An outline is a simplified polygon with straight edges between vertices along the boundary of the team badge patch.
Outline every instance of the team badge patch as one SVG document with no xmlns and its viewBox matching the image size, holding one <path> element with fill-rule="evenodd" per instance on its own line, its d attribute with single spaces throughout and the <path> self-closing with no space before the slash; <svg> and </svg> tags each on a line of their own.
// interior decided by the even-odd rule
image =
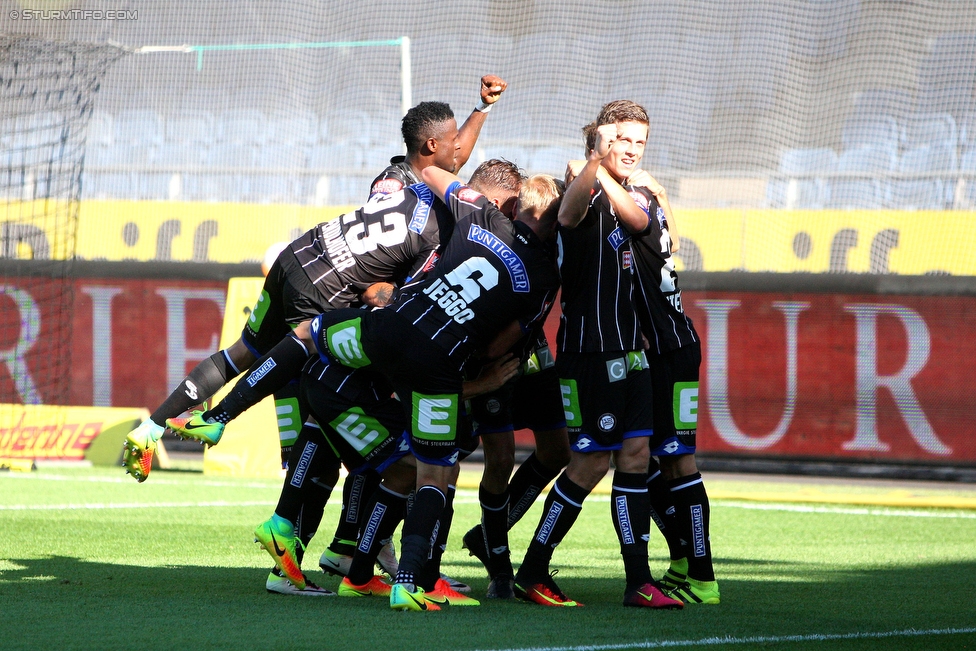
<svg viewBox="0 0 976 651">
<path fill-rule="evenodd" d="M 647 199 L 644 195 L 636 191 L 632 190 L 627 192 L 635 202 L 645 213 L 649 213 L 649 204 Z"/>
<path fill-rule="evenodd" d="M 499 414 L 501 407 L 499 400 L 495 398 L 490 398 L 486 403 L 486 410 L 491 414 Z"/>
<path fill-rule="evenodd" d="M 616 425 L 616 420 L 613 414 L 607 413 L 599 417 L 598 425 L 602 432 L 610 432 L 614 430 Z"/>
</svg>

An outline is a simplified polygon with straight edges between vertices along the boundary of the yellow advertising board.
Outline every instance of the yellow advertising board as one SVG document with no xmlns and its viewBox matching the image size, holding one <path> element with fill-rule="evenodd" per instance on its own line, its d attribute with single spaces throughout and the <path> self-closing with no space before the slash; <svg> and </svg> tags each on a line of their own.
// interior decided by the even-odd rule
<svg viewBox="0 0 976 651">
<path fill-rule="evenodd" d="M 746 208 L 681 208 L 680 200 L 674 200 L 674 212 L 682 239 L 688 243 L 679 254 L 679 268 L 720 272 L 737 270 L 793 273 L 838 271 L 892 273 L 915 276 L 934 272 L 976 276 L 974 211 L 817 210 L 793 210 Z M 353 207 L 337 207 L 153 201 L 83 201 L 80 206 L 77 240 L 77 258 L 89 260 L 191 261 L 233 263 L 261 261 L 272 244 L 291 241 L 315 225 L 341 215 Z M 8 240 L 16 239 L 16 257 L 64 256 L 65 245 L 50 219 L 50 227 L 25 224 L 26 217 L 45 213 L 42 201 L 0 207 L 0 221 Z"/>
<path fill-rule="evenodd" d="M 276 478 L 281 477 L 280 449 L 275 408 L 273 397 L 269 397 L 242 414 L 228 424 L 218 445 L 207 449 L 204 455 L 204 474 L 213 475 Z M 223 350 L 237 340 L 263 286 L 264 278 L 234 278 L 229 281 L 224 321 L 221 336 L 220 346 Z M 232 382 L 214 396 L 217 401 L 231 389 Z"/>
<path fill-rule="evenodd" d="M 89 461 L 95 465 L 115 465 L 121 463 L 122 445 L 127 434 L 149 415 L 145 408 L 74 407 L 39 405 L 1 404 L 0 409 L 0 458 L 11 460 L 56 460 Z"/>
</svg>

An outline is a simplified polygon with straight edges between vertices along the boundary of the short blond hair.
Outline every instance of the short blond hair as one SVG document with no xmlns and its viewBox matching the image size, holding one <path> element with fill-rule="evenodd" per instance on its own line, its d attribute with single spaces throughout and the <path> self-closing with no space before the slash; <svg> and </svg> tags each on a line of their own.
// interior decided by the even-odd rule
<svg viewBox="0 0 976 651">
<path fill-rule="evenodd" d="M 531 176 L 523 182 L 519 195 L 519 213 L 528 212 L 538 217 L 542 215 L 561 199 L 562 191 L 559 185 L 552 175 L 542 174 L 537 174 Z"/>
</svg>

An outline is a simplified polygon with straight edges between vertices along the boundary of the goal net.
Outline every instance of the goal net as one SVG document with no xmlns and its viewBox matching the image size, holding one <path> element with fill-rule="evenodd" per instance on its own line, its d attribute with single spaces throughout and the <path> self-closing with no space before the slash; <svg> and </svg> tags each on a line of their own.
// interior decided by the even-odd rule
<svg viewBox="0 0 976 651">
<path fill-rule="evenodd" d="M 0 374 L 0 403 L 65 403 L 70 379 L 71 282 L 66 278 L 75 252 L 85 139 L 101 74 L 122 54 L 119 48 L 80 43 L 53 42 L 35 38 L 0 36 L 0 199 L 3 209 L 0 231 L 0 361 L 7 371 Z"/>
</svg>

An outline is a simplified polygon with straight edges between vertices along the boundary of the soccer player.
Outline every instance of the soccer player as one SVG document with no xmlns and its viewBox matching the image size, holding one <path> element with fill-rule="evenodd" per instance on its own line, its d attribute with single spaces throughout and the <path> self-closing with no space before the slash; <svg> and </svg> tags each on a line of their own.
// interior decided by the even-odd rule
<svg viewBox="0 0 976 651">
<path fill-rule="evenodd" d="M 402 121 L 401 130 L 408 153 L 405 158 L 395 157 L 388 168 L 372 183 L 370 195 L 380 192 L 388 194 L 402 190 L 408 185 L 420 182 L 418 174 L 427 165 L 440 165 L 453 173 L 468 160 L 489 112 L 506 88 L 508 83 L 495 75 L 487 75 L 481 78 L 480 102 L 459 131 L 453 113 L 446 104 L 434 102 L 423 103 L 411 109 Z M 123 455 L 123 465 L 140 483 L 148 478 L 156 445 L 165 430 L 165 421 L 204 403 L 222 387 L 245 370 L 268 350 L 255 351 L 242 337 L 226 349 L 219 351 L 196 366 L 162 404 L 135 430 L 128 435 Z M 392 291 L 390 284 L 378 284 L 363 293 L 360 298 L 371 305 L 382 305 Z M 282 432 L 283 459 L 287 457 L 288 449 L 296 434 L 292 428 Z M 260 298 L 255 310 L 268 308 Z M 293 401 L 282 408 L 294 407 Z"/>
<path fill-rule="evenodd" d="M 632 244 L 637 280 L 635 296 L 642 332 L 649 343 L 648 361 L 652 375 L 655 431 L 648 471 L 648 482 L 655 521 L 668 541 L 671 561 L 662 581 L 669 590 L 668 594 L 688 604 L 719 604 L 720 595 L 712 564 L 709 523 L 709 500 L 695 459 L 701 344 L 691 319 L 684 313 L 672 254 L 675 250 L 669 232 L 674 223 L 666 191 L 655 179 L 645 173 L 631 182 L 649 189 L 648 212 L 651 216 L 649 229 L 633 238 Z"/>
<path fill-rule="evenodd" d="M 453 216 L 445 216 L 446 206 L 439 202 L 427 203 L 432 197 L 430 190 L 422 184 L 389 195 L 375 194 L 364 208 L 322 225 L 317 229 L 330 228 L 331 239 L 318 241 L 313 230 L 295 242 L 279 256 L 279 260 L 301 255 L 305 275 L 317 265 L 330 265 L 314 273 L 321 283 L 331 283 L 333 297 L 348 294 L 355 285 L 355 278 L 363 277 L 361 285 L 382 280 L 402 282 L 430 269 L 436 260 L 439 241 L 428 238 L 423 256 L 414 252 L 421 232 L 432 237 L 435 228 L 438 235 L 450 233 L 453 226 Z M 309 350 L 301 340 L 287 335 L 264 355 L 218 404 L 207 412 L 195 412 L 191 418 L 171 418 L 166 421 L 168 427 L 179 435 L 213 445 L 219 442 L 226 423 L 266 396 L 282 391 L 296 377 L 310 355 Z M 518 168 L 509 162 L 494 159 L 481 164 L 472 175 L 471 184 L 485 192 L 493 206 L 510 209 L 521 178 Z M 323 553 L 320 563 L 324 570 L 342 574 L 349 570 L 347 563 L 330 570 L 328 563 L 340 552 L 334 548 Z M 310 302 L 306 300 L 289 315 L 288 323 L 307 320 Z M 289 530 L 280 530 L 277 538 L 290 538 L 297 534 Z M 408 274 L 402 271 L 407 260 L 416 261 Z M 331 263 L 335 255 L 341 255 L 340 271 Z M 384 568 L 395 573 L 394 561 L 383 562 Z M 330 303 L 322 312 L 339 307 Z M 311 536 L 299 536 L 306 545 Z M 355 541 L 350 534 L 349 547 L 355 547 Z M 454 582 L 455 589 L 468 587 Z M 395 244 L 398 232 L 403 241 Z M 369 491 L 363 490 L 363 497 L 368 498 Z M 308 284 L 300 275 L 297 280 Z M 346 256 L 344 246 L 352 253 Z M 281 327 L 274 334 L 280 335 Z"/>
<path fill-rule="evenodd" d="M 518 336 L 520 324 L 529 327 L 547 311 L 559 284 L 552 247 L 548 245 L 555 223 L 554 207 L 560 192 L 552 177 L 534 176 L 523 184 L 512 222 L 481 194 L 460 184 L 454 176 L 431 166 L 423 171 L 424 180 L 438 196 L 443 196 L 459 222 L 436 268 L 423 281 L 405 286 L 387 309 L 364 313 L 346 310 L 327 313 L 312 322 L 312 332 L 325 329 L 324 349 L 330 358 L 352 368 L 371 367 L 388 377 L 410 418 L 410 446 L 418 464 L 415 500 L 403 526 L 400 566 L 390 596 L 391 608 L 398 610 L 428 610 L 418 578 L 430 552 L 433 535 L 445 505 L 447 486 L 458 458 L 458 426 L 463 364 L 478 349 L 506 351 Z"/>
<path fill-rule="evenodd" d="M 647 543 L 650 518 L 650 504 L 646 482 L 649 457 L 648 439 L 652 434 L 652 413 L 648 399 L 652 383 L 632 296 L 633 280 L 629 234 L 647 229 L 648 217 L 622 184 L 636 171 L 646 143 L 648 124 L 646 112 L 633 102 L 617 102 L 606 105 L 599 115 L 594 147 L 567 190 L 559 212 L 563 315 L 559 331 L 559 353 L 557 360 L 571 442 L 571 460 L 548 494 L 540 522 L 515 579 L 516 595 L 546 606 L 576 607 L 580 604 L 563 594 L 548 571 L 554 550 L 568 532 L 581 511 L 583 500 L 606 474 L 612 457 L 615 465 L 611 497 L 611 511 L 625 569 L 626 583 L 623 602 L 626 607 L 680 608 L 683 603 L 664 594 L 648 569 Z"/>
<path fill-rule="evenodd" d="M 486 75 L 481 78 L 480 101 L 459 130 L 452 110 L 447 104 L 440 102 L 422 102 L 408 111 L 402 121 L 401 129 L 407 154 L 391 158 L 390 164 L 371 184 L 370 194 L 396 192 L 409 185 L 420 183 L 422 170 L 433 165 L 455 174 L 469 159 L 489 112 L 507 87 L 507 82 L 494 75 Z"/>
<path fill-rule="evenodd" d="M 522 361 L 521 374 L 500 389 L 477 397 L 470 401 L 472 418 L 476 424 L 475 434 L 481 439 L 484 451 L 484 470 L 479 492 L 483 520 L 464 535 L 463 546 L 484 564 L 490 579 L 487 597 L 505 599 L 514 597 L 514 574 L 511 563 L 508 532 L 524 515 L 544 489 L 569 462 L 569 447 L 558 377 L 541 322 L 539 327 L 525 335 L 513 349 Z M 512 476 L 514 465 L 514 429 L 531 428 L 537 447 Z"/>
<path fill-rule="evenodd" d="M 648 484 L 652 518 L 668 542 L 671 563 L 662 580 L 670 595 L 688 604 L 720 604 L 720 595 L 713 568 L 710 541 L 708 497 L 695 460 L 698 392 L 701 355 L 700 341 L 692 321 L 684 312 L 672 255 L 678 248 L 676 225 L 665 188 L 644 170 L 637 170 L 628 179 L 628 184 L 648 189 L 642 200 L 637 193 L 631 195 L 643 207 L 646 201 L 650 222 L 647 230 L 632 237 L 632 244 L 637 280 L 635 300 L 642 331 L 649 347 L 648 354 L 653 386 L 654 436 L 648 471 Z M 592 122 L 583 129 L 588 153 L 593 147 L 597 124 Z M 568 172 L 571 176 L 581 164 L 570 164 Z"/>
<path fill-rule="evenodd" d="M 300 400 L 304 411 L 311 413 L 322 428 L 305 428 L 292 450 L 288 472 L 274 516 L 257 527 L 257 536 L 282 573 L 296 583 L 304 580 L 300 566 L 298 540 L 279 533 L 290 529 L 301 515 L 309 482 L 313 482 L 323 459 L 337 452 L 350 473 L 368 468 L 383 475 L 383 483 L 370 497 L 366 511 L 367 516 L 356 554 L 339 587 L 339 596 L 389 595 L 390 584 L 372 572 L 372 568 L 383 545 L 401 519 L 407 496 L 416 480 L 416 465 L 406 443 L 406 424 L 400 404 L 392 395 L 392 390 L 383 378 L 367 369 L 351 369 L 330 362 L 323 355 L 306 365 L 301 379 Z M 469 397 L 498 387 L 517 372 L 517 360 L 508 355 L 487 366 L 481 377 L 464 384 L 464 396 Z M 440 565 L 428 563 L 425 585 L 425 599 L 434 604 L 479 605 L 476 601 L 453 590 L 446 580 L 438 578 Z M 294 332 L 311 349 L 319 350 L 323 344 L 312 338 L 309 323 L 305 321 Z"/>
</svg>

